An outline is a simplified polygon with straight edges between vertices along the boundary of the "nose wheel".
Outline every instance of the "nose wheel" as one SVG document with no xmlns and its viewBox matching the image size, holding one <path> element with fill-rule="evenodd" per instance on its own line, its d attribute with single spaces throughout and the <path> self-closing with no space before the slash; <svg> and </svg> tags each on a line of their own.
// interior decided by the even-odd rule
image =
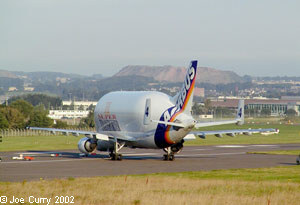
<svg viewBox="0 0 300 205">
<path fill-rule="evenodd" d="M 175 157 L 173 151 L 172 153 L 171 147 L 167 147 L 169 148 L 162 149 L 168 154 L 164 154 L 163 156 L 163 160 L 166 161 L 174 161 Z"/>
</svg>

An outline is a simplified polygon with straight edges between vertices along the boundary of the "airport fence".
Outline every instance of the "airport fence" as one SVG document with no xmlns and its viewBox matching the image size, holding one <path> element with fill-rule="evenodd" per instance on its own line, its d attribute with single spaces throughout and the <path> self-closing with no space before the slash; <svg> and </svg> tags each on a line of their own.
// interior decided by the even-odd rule
<svg viewBox="0 0 300 205">
<path fill-rule="evenodd" d="M 48 131 L 33 130 L 27 129 L 0 129 L 0 136 L 5 137 L 23 136 L 49 136 L 54 134 Z M 73 129 L 71 130 L 86 131 L 95 131 L 95 129 L 91 128 L 81 128 L 83 129 L 77 128 L 79 129 Z M 65 133 L 60 132 L 55 132 L 55 136 L 56 135 L 61 135 Z"/>
</svg>

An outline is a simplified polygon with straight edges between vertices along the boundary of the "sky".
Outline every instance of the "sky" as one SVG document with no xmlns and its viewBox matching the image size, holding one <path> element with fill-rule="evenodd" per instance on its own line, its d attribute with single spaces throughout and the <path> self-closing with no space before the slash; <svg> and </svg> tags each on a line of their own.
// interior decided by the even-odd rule
<svg viewBox="0 0 300 205">
<path fill-rule="evenodd" d="M 211 67 L 222 70 L 230 70 L 242 75 L 265 76 L 300 76 L 300 0 L 194 0 L 50 0 L 0 0 L 0 70 L 19 71 L 48 71 L 83 74 L 85 75 L 100 74 L 107 76 L 113 75 L 123 67 L 129 65 L 148 65 L 160 66 L 164 65 L 187 66 L 191 60 L 196 59 L 199 66 Z"/>
</svg>

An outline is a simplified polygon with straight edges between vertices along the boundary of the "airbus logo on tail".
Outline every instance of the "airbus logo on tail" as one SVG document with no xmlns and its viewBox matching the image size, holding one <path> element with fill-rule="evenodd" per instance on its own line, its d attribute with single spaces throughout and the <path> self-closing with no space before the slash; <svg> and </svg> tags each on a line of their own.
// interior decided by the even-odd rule
<svg viewBox="0 0 300 205">
<path fill-rule="evenodd" d="M 176 106 L 178 110 L 181 110 L 185 103 L 187 99 L 189 90 L 190 90 L 192 83 L 195 77 L 197 64 L 197 61 L 192 61 L 190 66 L 187 72 L 183 86 L 176 102 Z"/>
<path fill-rule="evenodd" d="M 238 117 L 241 118 L 242 116 L 242 109 L 241 107 L 238 113 Z"/>
</svg>

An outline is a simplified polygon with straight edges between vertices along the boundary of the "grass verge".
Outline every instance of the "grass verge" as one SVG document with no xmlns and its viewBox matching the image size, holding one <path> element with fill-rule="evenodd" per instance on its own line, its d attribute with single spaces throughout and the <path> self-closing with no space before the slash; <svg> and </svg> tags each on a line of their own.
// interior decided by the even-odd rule
<svg viewBox="0 0 300 205">
<path fill-rule="evenodd" d="M 206 139 L 197 138 L 196 140 L 189 141 L 184 144 L 187 145 L 208 145 L 231 144 L 271 144 L 294 143 L 300 143 L 300 127 L 295 125 L 277 124 L 270 125 L 264 124 L 260 125 L 256 124 L 246 124 L 242 126 L 230 125 L 225 125 L 201 128 L 201 131 L 208 130 L 221 130 L 242 129 L 246 129 L 250 128 L 254 129 L 263 128 L 278 128 L 280 131 L 280 133 L 266 136 L 259 134 L 253 134 L 252 136 L 240 135 L 235 136 L 237 137 L 232 137 L 224 135 L 224 137 L 220 138 L 210 135 L 206 136 Z"/>
<path fill-rule="evenodd" d="M 80 178 L 76 178 L 45 180 L 29 182 L 24 181 L 11 183 L 4 182 L 0 182 L 0 196 L 7 196 L 10 200 L 13 196 L 24 198 L 26 203 L 29 196 L 52 198 L 51 204 L 55 204 L 55 196 L 73 196 L 75 204 L 297 204 L 300 199 L 300 180 L 299 176 L 300 170 L 300 166 L 290 166 L 288 167 L 283 167 L 256 169 L 246 169 L 224 170 L 160 174 L 106 177 Z"/>
<path fill-rule="evenodd" d="M 246 153 L 253 154 L 266 154 L 281 155 L 300 155 L 300 150 L 273 150 L 271 151 L 262 151 L 248 152 Z"/>
<path fill-rule="evenodd" d="M 58 150 L 75 149 L 77 148 L 77 144 L 80 138 L 81 137 L 67 136 L 61 136 L 51 135 L 49 136 L 29 136 L 13 137 L 15 136 L 9 137 L 4 137 L 2 138 L 2 142 L 0 144 L 0 152 L 9 151 L 13 151 L 34 150 Z"/>
<path fill-rule="evenodd" d="M 291 143 L 300 143 L 300 127 L 295 125 L 286 125 L 284 124 L 268 125 L 247 124 L 242 126 L 230 125 L 225 125 L 209 127 L 205 127 L 200 130 L 217 130 L 240 129 L 246 129 L 250 128 L 254 129 L 259 128 L 276 128 L 280 129 L 280 133 L 272 135 L 266 136 L 259 134 L 255 134 L 251 136 L 239 135 L 235 137 L 224 136 L 223 138 L 219 138 L 214 136 L 206 136 L 206 139 L 202 139 L 198 138 L 195 140 L 189 141 L 185 143 L 185 146 L 194 145 L 209 145 L 232 144 L 268 144 Z M 85 136 L 76 137 L 72 136 L 60 136 L 52 135 L 50 136 L 41 136 L 7 137 L 3 137 L 3 141 L 0 144 L 0 152 L 9 151 L 37 150 L 56 150 L 77 149 L 77 144 L 80 138 Z"/>
</svg>

